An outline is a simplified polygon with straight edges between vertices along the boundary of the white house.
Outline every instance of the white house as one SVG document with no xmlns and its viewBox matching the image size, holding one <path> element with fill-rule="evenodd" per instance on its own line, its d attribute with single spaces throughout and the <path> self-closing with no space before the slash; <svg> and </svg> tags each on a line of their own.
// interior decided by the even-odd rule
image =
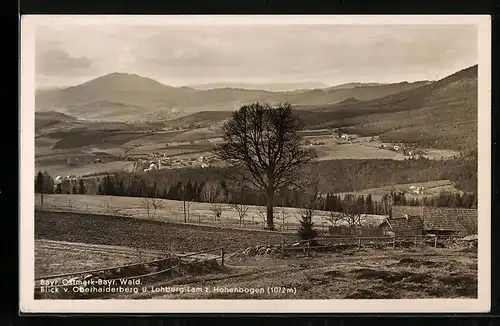
<svg viewBox="0 0 500 326">
<path fill-rule="evenodd" d="M 348 141 L 351 140 L 351 136 L 350 136 L 346 134 L 342 134 L 341 137 L 343 139 Z"/>
</svg>

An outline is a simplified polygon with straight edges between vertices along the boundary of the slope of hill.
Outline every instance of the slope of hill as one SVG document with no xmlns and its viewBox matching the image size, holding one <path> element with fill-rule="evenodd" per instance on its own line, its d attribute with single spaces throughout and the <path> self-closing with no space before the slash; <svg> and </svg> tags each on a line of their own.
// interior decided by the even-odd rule
<svg viewBox="0 0 500 326">
<path fill-rule="evenodd" d="M 60 112 L 50 111 L 44 112 L 35 112 L 35 132 L 39 132 L 45 129 L 50 128 L 55 128 L 60 127 L 64 124 L 76 122 L 78 120 L 77 118 Z"/>
<path fill-rule="evenodd" d="M 364 86 L 378 86 L 387 85 L 387 83 L 356 83 L 352 82 L 354 83 L 348 83 L 342 84 L 335 86 L 326 88 L 329 90 L 350 89 L 357 87 Z"/>
<path fill-rule="evenodd" d="M 222 124 L 225 120 L 229 119 L 232 115 L 232 111 L 203 111 L 175 119 L 164 121 L 162 120 L 163 124 L 171 128 L 183 128 L 187 129 L 192 128 L 200 128 L 214 126 Z"/>
<path fill-rule="evenodd" d="M 315 128 L 346 126 L 351 126 L 351 131 L 367 135 L 382 135 L 382 139 L 393 141 L 418 142 L 422 145 L 461 150 L 475 148 L 477 144 L 477 64 L 433 83 L 414 89 L 394 94 L 374 100 L 342 105 L 322 106 L 314 110 L 301 113 L 302 117 L 310 127 Z"/>
<path fill-rule="evenodd" d="M 171 106 L 176 99 L 180 100 L 184 97 L 188 97 L 194 90 L 187 88 L 175 88 L 164 85 L 149 78 L 146 78 L 131 74 L 119 73 L 112 73 L 89 81 L 80 85 L 50 92 L 45 92 L 36 96 L 36 106 L 37 110 L 51 109 L 52 108 L 65 109 L 69 112 L 73 111 L 70 107 L 79 107 L 94 102 L 109 102 L 120 103 L 124 105 L 145 107 L 143 108 L 152 109 Z"/>
<path fill-rule="evenodd" d="M 36 95 L 38 95 L 42 94 L 56 91 L 62 89 L 61 87 L 43 87 L 41 88 L 37 88 L 35 91 Z"/>
<path fill-rule="evenodd" d="M 314 129 L 341 127 L 345 130 L 364 135 L 381 135 L 381 140 L 400 142 L 416 142 L 425 147 L 433 147 L 460 150 L 468 150 L 476 148 L 477 144 L 477 65 L 475 65 L 432 83 L 428 82 L 417 83 L 421 86 L 410 88 L 410 84 L 406 85 L 407 90 L 371 100 L 362 101 L 355 97 L 345 99 L 336 104 L 322 105 L 295 106 L 299 115 L 304 121 L 307 128 Z M 230 112 L 199 112 L 199 113 L 167 122 L 176 125 L 195 122 L 199 125 L 206 126 L 230 117 Z M 382 86 L 361 87 L 363 92 Z M 326 91 L 318 90 L 313 92 L 321 93 Z"/>
<path fill-rule="evenodd" d="M 69 88 L 39 92 L 36 96 L 36 111 L 54 110 L 85 118 L 109 120 L 144 120 L 153 113 L 163 113 L 167 116 L 183 115 L 199 111 L 230 111 L 242 105 L 257 101 L 266 102 L 288 101 L 296 105 L 309 105 L 332 104 L 350 98 L 355 98 L 359 100 L 369 100 L 411 89 L 417 88 L 426 82 L 388 84 L 380 85 L 371 83 L 366 85 L 360 84 L 343 85 L 338 89 L 334 88 L 280 92 L 273 92 L 253 89 L 231 88 L 221 88 L 205 90 L 198 90 L 187 87 L 173 87 L 162 84 L 152 79 L 124 73 L 112 73 Z"/>
</svg>

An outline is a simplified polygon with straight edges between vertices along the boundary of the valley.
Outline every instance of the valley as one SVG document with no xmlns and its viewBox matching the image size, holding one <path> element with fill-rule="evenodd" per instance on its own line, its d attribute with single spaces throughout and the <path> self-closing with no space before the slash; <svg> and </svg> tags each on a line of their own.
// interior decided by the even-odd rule
<svg viewBox="0 0 500 326">
<path fill-rule="evenodd" d="M 308 147 L 313 145 L 318 155 L 318 160 L 353 159 L 384 159 L 403 160 L 420 156 L 429 159 L 450 159 L 462 152 L 474 151 L 477 145 L 477 65 L 435 82 L 404 83 L 383 85 L 374 84 L 353 84 L 316 90 L 302 90 L 295 92 L 268 92 L 227 88 L 210 90 L 198 90 L 186 88 L 173 88 L 136 75 L 111 74 L 72 88 L 51 90 L 39 93 L 36 100 L 36 169 L 46 169 L 55 174 L 86 174 L 110 172 L 123 169 L 130 170 L 131 161 L 150 160 L 154 157 L 172 158 L 176 157 L 186 162 L 178 166 L 188 166 L 191 158 L 209 156 L 214 144 L 222 138 L 220 127 L 229 118 L 235 108 L 255 100 L 280 100 L 289 100 L 306 127 L 302 132 Z M 191 99 L 193 92 L 202 97 L 204 103 L 213 103 L 211 110 L 191 113 L 189 107 L 165 118 L 153 118 L 148 121 L 138 117 L 132 120 L 122 118 L 130 113 L 127 100 L 136 104 L 142 100 L 156 104 L 148 109 L 143 108 L 138 111 L 142 117 L 152 114 L 162 115 L 166 109 L 158 106 L 161 102 L 156 96 L 160 96 Z M 106 106 L 89 107 L 89 100 L 114 101 L 117 96 L 123 102 L 118 111 L 108 110 Z M 217 101 L 227 101 L 242 94 L 255 94 L 247 98 L 243 96 L 237 104 L 220 104 L 212 101 L 214 92 L 218 94 Z M 91 164 L 88 168 L 71 167 L 63 162 L 80 157 L 85 157 L 80 165 Z M 92 165 L 96 159 L 108 162 L 104 165 Z M 419 152 L 421 156 L 408 155 L 408 151 Z M 404 152 L 393 148 L 408 148 Z M 311 95 L 315 100 L 307 100 Z M 313 103 L 321 100 L 322 104 Z"/>
<path fill-rule="evenodd" d="M 420 234 L 410 241 L 400 238 L 400 249 L 381 236 L 381 226 L 392 213 L 392 205 L 426 205 L 461 207 L 477 210 L 477 73 L 476 65 L 437 81 L 392 84 L 354 83 L 312 90 L 264 91 L 256 89 L 170 87 L 140 76 L 127 74 L 110 74 L 71 88 L 50 90 L 38 93 L 35 117 L 35 168 L 46 174 L 49 190 L 35 196 L 35 245 L 36 275 L 52 275 L 65 272 L 70 273 L 138 262 L 150 267 L 149 260 L 221 247 L 226 251 L 225 266 L 219 258 L 202 260 L 200 270 L 194 265 L 159 278 L 143 280 L 149 285 L 160 288 L 166 284 L 210 285 L 225 287 L 229 278 L 232 286 L 260 288 L 273 282 L 298 292 L 297 298 L 398 298 L 477 297 L 477 251 L 466 243 L 435 239 L 434 246 Z M 302 148 L 313 149 L 317 157 L 301 171 L 303 179 L 317 180 L 318 201 L 312 211 L 316 236 L 322 241 L 340 241 L 329 249 L 296 251 L 304 213 L 302 193 L 277 193 L 273 210 L 275 231 L 266 230 L 266 208 L 257 193 L 248 193 L 241 203 L 229 199 L 240 190 L 227 185 L 230 167 L 214 155 L 213 148 L 223 140 L 222 126 L 231 118 L 234 110 L 253 101 L 290 101 L 303 127 L 299 132 Z M 288 294 L 255 295 L 213 294 L 184 294 L 185 298 L 206 299 L 237 298 L 294 298 Z M 115 298 L 175 298 L 179 295 L 149 292 L 142 294 L 122 294 Z M 224 199 L 212 199 L 211 188 L 226 186 Z M 348 248 L 345 238 L 360 242 L 353 251 Z M 257 244 L 259 254 L 247 256 Z M 67 261 L 64 267 L 56 262 L 61 256 Z"/>
</svg>

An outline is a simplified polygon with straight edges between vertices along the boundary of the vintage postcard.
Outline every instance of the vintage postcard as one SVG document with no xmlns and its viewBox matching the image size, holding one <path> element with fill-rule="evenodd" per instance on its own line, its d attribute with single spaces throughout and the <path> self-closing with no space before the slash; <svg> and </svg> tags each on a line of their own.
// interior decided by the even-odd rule
<svg viewBox="0 0 500 326">
<path fill-rule="evenodd" d="M 20 306 L 23 313 L 188 313 L 485 312 L 490 309 L 490 16 L 22 16 L 21 37 L 21 107 Z"/>
</svg>

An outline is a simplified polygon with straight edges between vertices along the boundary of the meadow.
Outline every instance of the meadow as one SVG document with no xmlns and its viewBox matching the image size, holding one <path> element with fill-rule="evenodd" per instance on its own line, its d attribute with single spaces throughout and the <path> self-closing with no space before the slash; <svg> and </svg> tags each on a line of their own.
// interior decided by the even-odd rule
<svg viewBox="0 0 500 326">
<path fill-rule="evenodd" d="M 386 195 L 392 192 L 407 192 L 411 186 L 424 188 L 424 192 L 421 194 L 406 193 L 405 196 L 409 199 L 421 199 L 425 197 L 430 197 L 430 198 L 439 196 L 442 192 L 455 193 L 464 193 L 456 188 L 454 184 L 449 180 L 437 180 L 439 181 L 422 182 L 390 185 L 376 188 L 372 188 L 351 192 L 345 192 L 339 193 L 342 197 L 347 194 L 353 194 L 357 196 L 361 195 L 366 196 L 370 194 L 375 201 L 380 201 L 384 195 Z"/>
<path fill-rule="evenodd" d="M 44 204 L 40 206 L 40 196 L 36 195 L 36 207 L 41 210 L 90 214 L 97 214 L 130 217 L 136 219 L 154 221 L 205 225 L 209 227 L 254 229 L 263 230 L 265 223 L 265 217 L 266 211 L 264 206 L 242 205 L 248 208 L 241 225 L 238 212 L 231 204 L 216 204 L 196 202 L 186 202 L 188 210 L 185 217 L 184 212 L 184 202 L 176 200 L 156 199 L 157 210 L 155 211 L 151 204 L 148 212 L 147 204 L 144 198 L 136 197 L 68 194 L 44 194 Z M 300 224 L 299 220 L 304 211 L 300 208 L 282 207 L 275 207 L 275 225 L 278 230 L 288 233 L 295 234 Z M 316 209 L 314 219 L 315 226 L 326 231 L 331 224 L 328 220 L 329 212 Z M 385 216 L 364 214 L 363 222 L 368 225 L 377 225 L 382 222 Z M 213 208 L 221 210 L 221 216 L 217 219 Z"/>
<path fill-rule="evenodd" d="M 114 299 L 323 299 L 470 298 L 477 298 L 477 249 L 465 247 L 456 248 L 411 247 L 350 250 L 335 252 L 311 252 L 307 255 L 297 251 L 282 255 L 245 256 L 243 250 L 250 247 L 296 241 L 295 235 L 272 232 L 228 229 L 192 226 L 131 218 L 36 211 L 35 216 L 35 239 L 47 239 L 52 241 L 37 241 L 37 269 L 39 274 L 51 274 L 69 271 L 70 266 L 75 272 L 91 267 L 117 266 L 129 257 L 128 262 L 137 261 L 132 248 L 140 248 L 145 256 L 163 252 L 192 252 L 209 248 L 224 247 L 228 253 L 224 267 L 196 275 L 189 274 L 179 275 L 173 279 L 145 280 L 147 286 L 218 287 L 263 289 L 276 286 L 280 290 L 270 294 L 266 293 L 243 294 L 235 293 L 159 293 L 151 292 L 113 296 Z M 66 267 L 52 263 L 61 255 L 65 256 Z M 67 258 L 68 249 L 79 251 L 71 262 Z M 78 244 L 67 245 L 67 241 Z"/>
</svg>

